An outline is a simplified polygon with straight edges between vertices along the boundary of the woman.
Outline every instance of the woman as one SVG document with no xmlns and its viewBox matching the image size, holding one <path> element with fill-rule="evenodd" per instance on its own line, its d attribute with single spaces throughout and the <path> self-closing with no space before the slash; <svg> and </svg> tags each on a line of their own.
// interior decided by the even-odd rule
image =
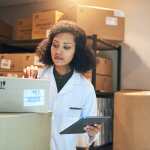
<svg viewBox="0 0 150 150">
<path fill-rule="evenodd" d="M 86 36 L 84 31 L 74 23 L 69 21 L 61 21 L 54 25 L 51 29 L 48 40 L 43 41 L 41 45 L 38 47 L 37 52 L 39 54 L 40 60 L 47 66 L 38 74 L 38 78 L 44 78 L 49 79 L 50 87 L 50 99 L 51 103 L 49 109 L 53 112 L 52 127 L 51 150 L 75 150 L 76 145 L 77 143 L 78 135 L 69 134 L 71 135 L 65 135 L 59 134 L 62 130 L 69 126 L 74 122 L 78 120 L 83 117 L 90 116 L 97 116 L 97 110 L 96 97 L 94 89 L 90 81 L 87 80 L 82 74 L 93 68 L 95 64 L 95 59 L 93 54 L 86 46 Z M 83 136 L 87 136 L 90 143 L 94 139 L 100 128 L 97 124 L 95 127 L 91 126 L 86 126 L 84 130 L 88 133 Z M 28 71 L 28 77 L 30 71 Z"/>
</svg>

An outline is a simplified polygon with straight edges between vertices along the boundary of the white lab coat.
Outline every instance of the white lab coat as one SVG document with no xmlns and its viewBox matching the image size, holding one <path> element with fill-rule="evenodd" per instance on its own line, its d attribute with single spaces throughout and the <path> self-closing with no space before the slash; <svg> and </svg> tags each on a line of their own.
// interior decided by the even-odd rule
<svg viewBox="0 0 150 150">
<path fill-rule="evenodd" d="M 75 150 L 76 144 L 77 146 L 78 135 L 73 134 L 63 135 L 59 134 L 62 130 L 69 126 L 80 118 L 88 116 L 96 116 L 97 114 L 97 108 L 96 97 L 94 89 L 90 81 L 89 81 L 80 74 L 75 71 L 74 72 L 72 76 L 64 86 L 58 94 L 57 89 L 57 88 L 55 80 L 53 73 L 53 67 L 48 67 L 43 70 L 39 73 L 38 77 L 41 78 L 49 79 L 50 89 L 50 97 L 49 110 L 52 111 L 53 115 L 52 120 L 52 130 L 51 141 L 50 146 L 51 144 L 51 150 Z M 82 145 L 87 146 L 88 144 L 87 135 L 83 134 L 84 138 L 82 136 Z M 77 108 L 78 109 L 73 109 L 73 108 Z M 80 137 L 81 139 L 81 134 Z"/>
</svg>

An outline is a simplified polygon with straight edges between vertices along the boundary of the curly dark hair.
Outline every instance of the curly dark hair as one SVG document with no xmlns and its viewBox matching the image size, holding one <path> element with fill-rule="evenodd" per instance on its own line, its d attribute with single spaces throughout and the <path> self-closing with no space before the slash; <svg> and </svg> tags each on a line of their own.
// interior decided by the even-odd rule
<svg viewBox="0 0 150 150">
<path fill-rule="evenodd" d="M 74 37 L 75 42 L 76 44 L 75 49 L 75 53 L 73 59 L 70 64 L 70 65 L 72 68 L 73 69 L 80 73 L 83 73 L 88 71 L 94 68 L 95 66 L 96 61 L 95 60 L 95 55 L 93 51 L 89 48 L 86 45 L 86 35 L 84 31 L 75 23 L 71 21 L 66 21 L 62 20 L 64 21 L 60 21 L 53 26 L 50 31 L 48 39 L 46 39 L 40 43 L 38 47 L 37 48 L 37 53 L 40 59 L 40 61 L 46 65 L 50 66 L 53 65 L 52 59 L 51 56 L 51 51 L 50 51 L 53 40 L 56 35 L 60 33 L 71 33 Z"/>
</svg>

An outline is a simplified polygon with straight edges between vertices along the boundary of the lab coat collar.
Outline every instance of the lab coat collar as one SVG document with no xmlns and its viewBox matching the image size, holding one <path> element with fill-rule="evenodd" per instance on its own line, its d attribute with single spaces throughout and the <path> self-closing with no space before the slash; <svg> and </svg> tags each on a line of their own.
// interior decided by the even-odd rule
<svg viewBox="0 0 150 150">
<path fill-rule="evenodd" d="M 72 76 L 71 77 L 60 91 L 58 94 L 63 94 L 68 92 L 72 90 L 73 87 L 80 84 L 81 75 L 75 71 L 74 71 Z M 57 90 L 57 88 L 54 76 L 53 71 L 54 67 L 52 66 L 50 69 L 50 75 L 51 79 L 50 80 L 53 87 L 54 88 L 56 88 Z"/>
</svg>

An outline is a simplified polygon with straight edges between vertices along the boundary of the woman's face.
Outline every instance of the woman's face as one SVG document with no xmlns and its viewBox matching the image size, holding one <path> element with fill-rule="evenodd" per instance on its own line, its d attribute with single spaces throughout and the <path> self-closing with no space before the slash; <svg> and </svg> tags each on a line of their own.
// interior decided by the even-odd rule
<svg viewBox="0 0 150 150">
<path fill-rule="evenodd" d="M 64 66 L 64 67 L 69 65 L 73 58 L 75 53 L 75 45 L 74 36 L 70 33 L 60 33 L 56 35 L 53 40 L 51 48 L 51 54 L 52 60 L 55 66 Z"/>
</svg>

